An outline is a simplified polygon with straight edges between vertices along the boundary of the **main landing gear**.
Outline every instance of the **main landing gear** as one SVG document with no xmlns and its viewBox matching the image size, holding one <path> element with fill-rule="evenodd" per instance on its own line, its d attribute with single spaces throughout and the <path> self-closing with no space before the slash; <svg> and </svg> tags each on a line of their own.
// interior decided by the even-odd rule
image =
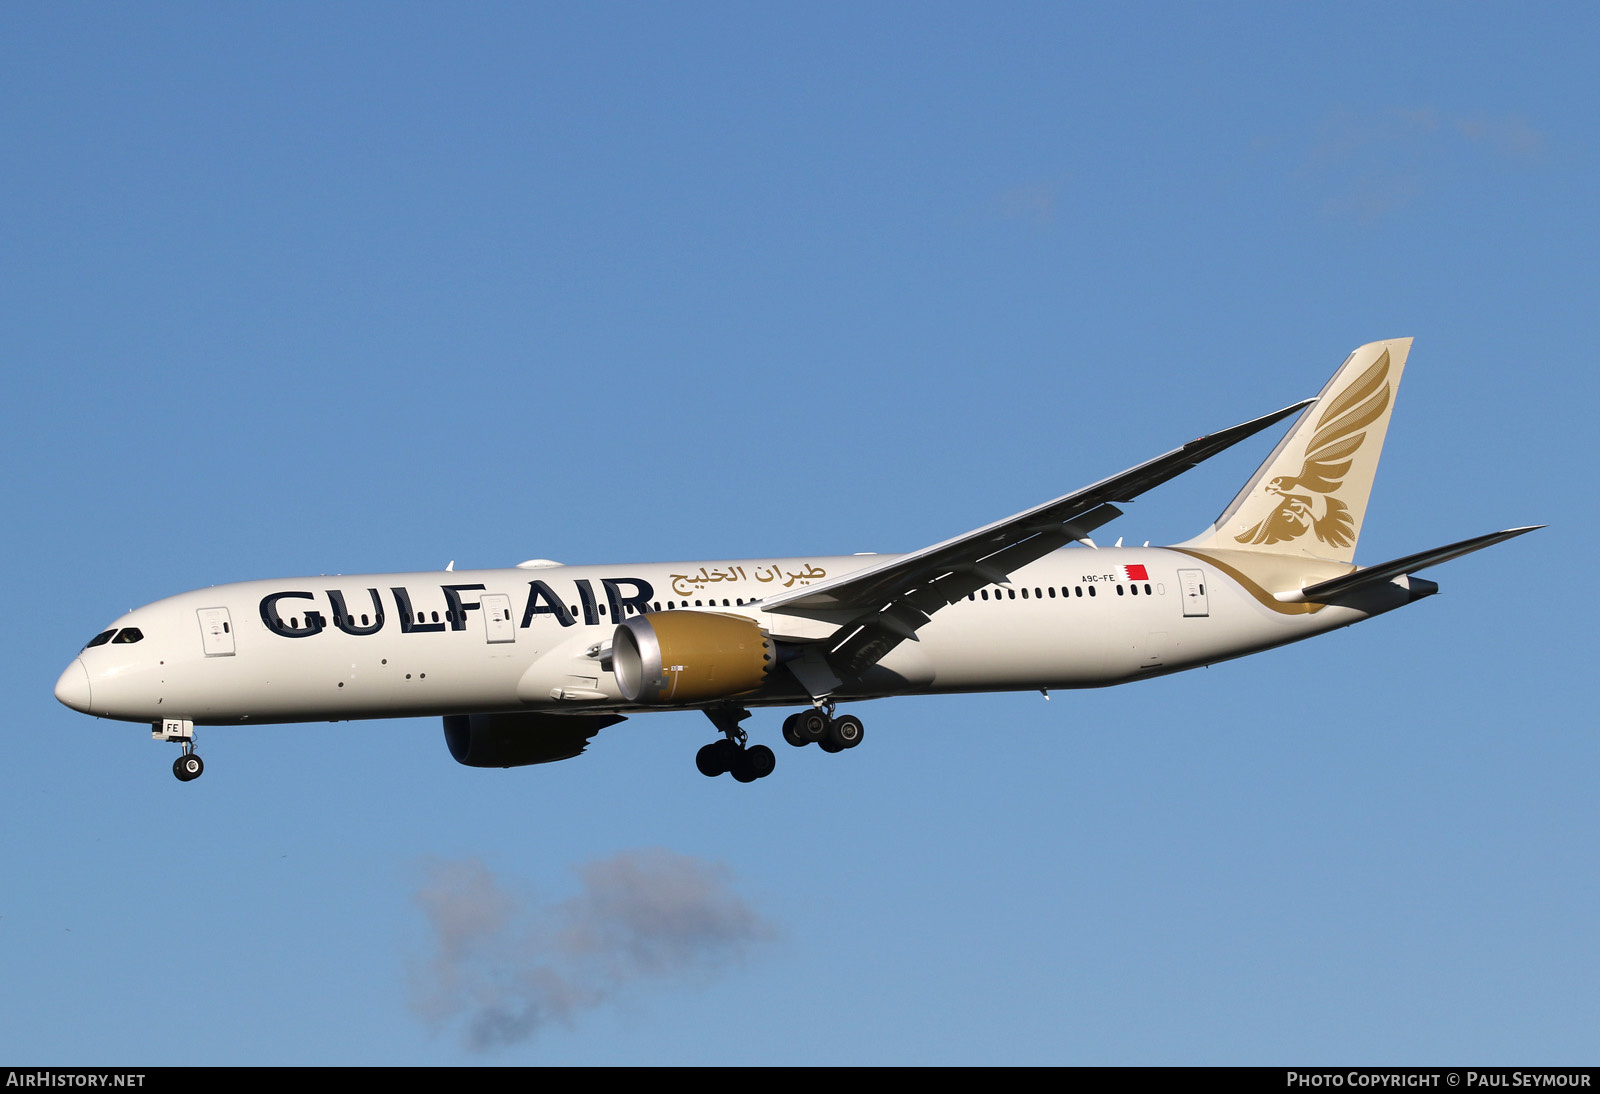
<svg viewBox="0 0 1600 1094">
<path fill-rule="evenodd" d="M 864 726 L 860 719 L 852 715 L 832 717 L 833 705 L 828 702 L 826 709 L 816 708 L 794 714 L 785 719 L 782 729 L 784 740 L 797 748 L 816 742 L 824 752 L 835 753 L 858 746 L 864 736 Z"/>
<path fill-rule="evenodd" d="M 184 782 L 192 781 L 200 776 L 205 768 L 203 762 L 194 750 L 193 721 L 182 719 L 166 719 L 152 725 L 152 736 L 154 740 L 175 741 L 181 744 L 184 753 L 173 763 L 173 772 L 176 778 Z"/>
<path fill-rule="evenodd" d="M 696 754 L 696 766 L 703 775 L 715 777 L 728 772 L 739 782 L 748 783 L 771 774 L 776 764 L 775 753 L 768 747 L 760 744 L 747 748 L 729 739 L 723 739 L 704 746 Z"/>
<path fill-rule="evenodd" d="M 696 766 L 703 775 L 714 778 L 728 772 L 739 782 L 748 783 L 770 775 L 775 768 L 776 760 L 773 751 L 765 745 L 747 746 L 747 734 L 738 724 L 751 715 L 747 709 L 730 706 L 708 708 L 705 712 L 716 728 L 725 734 L 725 738 L 702 747 L 696 755 Z"/>
<path fill-rule="evenodd" d="M 701 748 L 696 755 L 696 766 L 703 775 L 713 778 L 729 772 L 739 782 L 748 783 L 772 774 L 776 763 L 773 751 L 765 745 L 747 746 L 747 735 L 739 723 L 750 716 L 749 710 L 730 704 L 706 709 L 705 714 L 725 737 Z M 864 732 L 862 721 L 853 715 L 833 716 L 834 703 L 825 700 L 821 706 L 791 715 L 783 721 L 782 734 L 788 743 L 797 747 L 815 743 L 826 752 L 835 753 L 855 747 L 861 742 Z"/>
</svg>

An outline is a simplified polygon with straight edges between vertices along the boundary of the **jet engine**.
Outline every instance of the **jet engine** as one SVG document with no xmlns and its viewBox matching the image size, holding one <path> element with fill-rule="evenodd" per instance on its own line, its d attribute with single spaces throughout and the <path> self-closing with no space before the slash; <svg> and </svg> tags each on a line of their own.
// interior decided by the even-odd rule
<svg viewBox="0 0 1600 1094">
<path fill-rule="evenodd" d="M 555 761 L 573 757 L 584 751 L 590 738 L 605 727 L 626 720 L 618 715 L 568 715 L 531 713 L 448 715 L 443 718 L 446 742 L 451 755 L 462 765 L 477 767 L 515 767 Z"/>
<path fill-rule="evenodd" d="M 776 646 L 754 621 L 739 616 L 693 611 L 647 613 L 627 619 L 617 627 L 612 640 L 613 668 L 621 693 L 628 701 L 649 704 L 682 704 L 733 696 L 756 690 L 776 663 Z"/>
</svg>

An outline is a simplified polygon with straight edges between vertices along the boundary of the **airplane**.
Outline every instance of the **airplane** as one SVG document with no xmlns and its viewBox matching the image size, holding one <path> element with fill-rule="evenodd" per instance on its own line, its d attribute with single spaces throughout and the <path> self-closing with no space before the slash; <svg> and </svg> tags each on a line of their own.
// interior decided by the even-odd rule
<svg viewBox="0 0 1600 1094">
<path fill-rule="evenodd" d="M 838 753 L 861 745 L 864 723 L 838 704 L 901 695 L 1087 688 L 1126 683 L 1238 658 L 1356 623 L 1435 594 L 1439 586 L 1415 573 L 1544 526 L 1512 527 L 1366 567 L 1354 564 L 1355 549 L 1411 338 L 1373 342 L 1352 351 L 1318 396 L 1209 435 L 1054 500 L 911 553 L 570 567 L 543 558 L 500 569 L 298 578 L 225 584 L 170 597 L 129 612 L 93 637 L 59 677 L 54 695 L 76 712 L 152 725 L 152 738 L 181 745 L 173 773 L 187 783 L 205 769 L 194 745 L 195 727 L 441 715 L 449 754 L 472 767 L 517 767 L 576 757 L 598 732 L 632 715 L 661 710 L 702 710 L 720 735 L 695 754 L 700 772 L 750 783 L 774 772 L 776 755 L 740 727 L 753 708 L 797 707 L 780 726 L 786 743 Z M 1161 547 L 1100 547 L 1091 536 L 1139 495 L 1298 412 L 1295 423 L 1211 526 L 1187 542 Z"/>
</svg>

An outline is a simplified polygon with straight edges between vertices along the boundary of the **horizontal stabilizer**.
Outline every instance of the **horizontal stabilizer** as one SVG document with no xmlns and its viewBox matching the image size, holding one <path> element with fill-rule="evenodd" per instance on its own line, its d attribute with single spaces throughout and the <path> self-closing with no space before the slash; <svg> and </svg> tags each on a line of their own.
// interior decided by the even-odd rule
<svg viewBox="0 0 1600 1094">
<path fill-rule="evenodd" d="M 1325 603 L 1347 594 L 1463 556 L 1546 526 L 1541 525 L 1515 528 L 1487 534 L 1356 570 L 1348 574 L 1311 585 L 1297 591 L 1275 594 L 1279 601 L 1294 603 L 1314 602 Z"/>
</svg>

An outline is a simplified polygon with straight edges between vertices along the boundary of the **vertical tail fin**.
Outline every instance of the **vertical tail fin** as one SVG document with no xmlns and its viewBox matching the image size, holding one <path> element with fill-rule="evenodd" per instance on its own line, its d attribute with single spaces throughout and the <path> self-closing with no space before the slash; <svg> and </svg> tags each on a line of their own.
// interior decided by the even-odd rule
<svg viewBox="0 0 1600 1094">
<path fill-rule="evenodd" d="M 1399 383 L 1412 340 L 1405 338 L 1371 343 L 1354 351 L 1211 528 L 1184 547 L 1256 551 L 1352 563 L 1355 549 Z"/>
</svg>

